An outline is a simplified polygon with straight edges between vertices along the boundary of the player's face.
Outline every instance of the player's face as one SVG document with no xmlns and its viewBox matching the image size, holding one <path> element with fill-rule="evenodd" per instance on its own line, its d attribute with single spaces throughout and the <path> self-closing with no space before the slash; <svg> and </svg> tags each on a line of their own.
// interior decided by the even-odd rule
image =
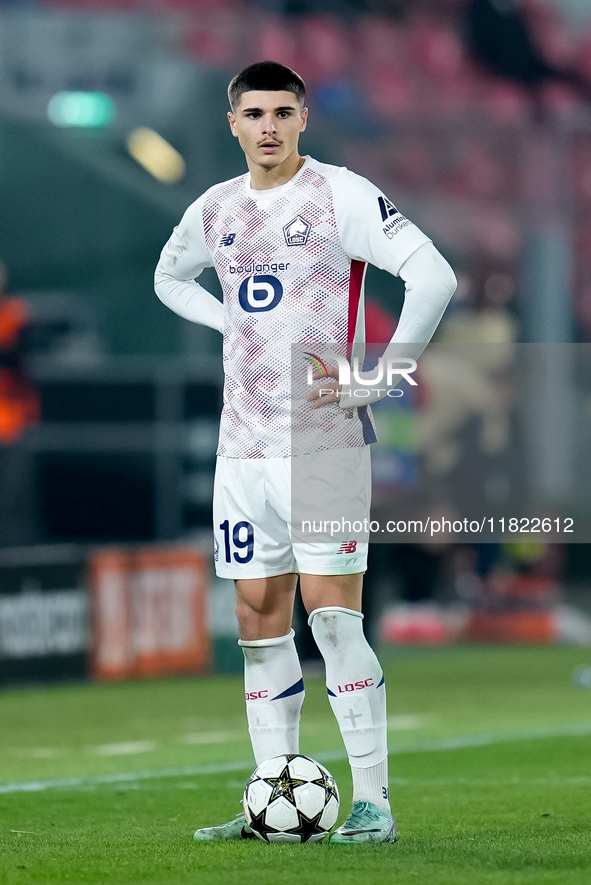
<svg viewBox="0 0 591 885">
<path fill-rule="evenodd" d="M 265 169 L 272 169 L 279 166 L 291 157 L 297 156 L 299 135 L 306 128 L 308 108 L 302 108 L 294 93 L 287 91 L 257 91 L 244 92 L 239 103 L 234 112 L 227 113 L 233 135 L 238 138 L 240 145 L 249 161 Z"/>
</svg>

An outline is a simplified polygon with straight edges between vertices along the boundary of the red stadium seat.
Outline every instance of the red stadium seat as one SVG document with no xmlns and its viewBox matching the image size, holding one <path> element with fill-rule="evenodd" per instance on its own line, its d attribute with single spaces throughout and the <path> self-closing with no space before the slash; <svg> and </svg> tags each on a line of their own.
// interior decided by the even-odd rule
<svg viewBox="0 0 591 885">
<path fill-rule="evenodd" d="M 280 59 L 283 63 L 297 70 L 297 55 L 295 29 L 289 26 L 285 20 L 280 18 L 266 18 L 257 29 L 258 51 L 259 57 L 263 59 Z"/>
<path fill-rule="evenodd" d="M 315 16 L 306 16 L 301 23 L 298 37 L 301 53 L 306 59 L 305 66 L 308 78 L 317 80 L 349 72 L 352 61 L 351 37 L 343 25 L 336 19 L 329 16 Z"/>
</svg>

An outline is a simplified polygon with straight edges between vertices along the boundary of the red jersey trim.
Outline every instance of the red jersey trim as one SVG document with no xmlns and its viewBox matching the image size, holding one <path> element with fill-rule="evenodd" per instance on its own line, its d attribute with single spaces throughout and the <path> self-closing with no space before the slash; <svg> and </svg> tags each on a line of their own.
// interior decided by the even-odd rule
<svg viewBox="0 0 591 885">
<path fill-rule="evenodd" d="M 350 358 L 357 322 L 360 300 L 367 263 L 356 259 L 352 259 L 351 263 L 349 285 L 348 325 L 347 340 L 347 359 Z"/>
</svg>

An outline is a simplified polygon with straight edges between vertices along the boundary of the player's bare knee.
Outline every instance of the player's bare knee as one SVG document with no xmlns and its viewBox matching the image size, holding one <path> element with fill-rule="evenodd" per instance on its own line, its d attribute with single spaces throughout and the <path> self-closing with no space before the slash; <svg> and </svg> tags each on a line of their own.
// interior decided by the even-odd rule
<svg viewBox="0 0 591 885">
<path fill-rule="evenodd" d="M 292 616 L 292 608 L 280 605 L 270 599 L 243 599 L 237 598 L 236 611 L 240 638 L 253 640 L 286 635 L 290 632 Z"/>
<path fill-rule="evenodd" d="M 260 617 L 271 617 L 283 609 L 281 601 L 266 593 L 242 593 L 237 588 L 236 597 L 236 611 L 239 618 L 242 615 L 247 618 L 251 614 Z"/>
<path fill-rule="evenodd" d="M 261 619 L 261 614 L 257 609 L 252 607 L 245 601 L 237 599 L 236 606 L 236 613 L 240 637 L 256 637 Z"/>
<path fill-rule="evenodd" d="M 303 603 L 309 615 L 316 610 L 331 607 L 349 610 L 359 611 L 361 607 L 363 573 L 349 575 L 319 576 L 306 575 L 301 577 L 301 589 Z"/>
</svg>

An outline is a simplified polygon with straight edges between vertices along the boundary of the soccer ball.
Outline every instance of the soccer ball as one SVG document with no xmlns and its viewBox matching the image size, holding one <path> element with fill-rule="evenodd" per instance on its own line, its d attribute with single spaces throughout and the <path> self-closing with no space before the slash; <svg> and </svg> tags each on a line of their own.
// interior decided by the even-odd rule
<svg viewBox="0 0 591 885">
<path fill-rule="evenodd" d="M 325 767 L 311 758 L 302 755 L 286 754 L 267 760 L 256 769 L 246 784 L 243 799 L 244 814 L 254 833 L 264 842 L 302 843 L 319 841 L 326 836 L 337 820 L 339 809 L 339 794 L 335 780 Z"/>
</svg>

